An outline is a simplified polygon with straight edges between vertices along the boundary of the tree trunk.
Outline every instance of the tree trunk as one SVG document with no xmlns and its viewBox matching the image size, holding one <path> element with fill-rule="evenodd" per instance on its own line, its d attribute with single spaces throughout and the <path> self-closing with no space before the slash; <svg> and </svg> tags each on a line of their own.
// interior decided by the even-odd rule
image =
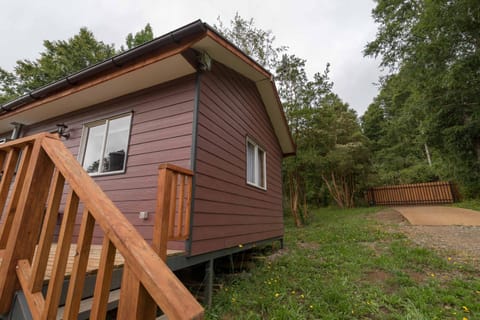
<svg viewBox="0 0 480 320">
<path fill-rule="evenodd" d="M 336 187 L 335 181 L 329 182 L 327 178 L 322 174 L 321 177 L 328 189 L 330 194 L 339 207 L 343 209 L 344 205 L 341 198 L 338 193 L 338 189 Z M 332 176 L 334 179 L 334 175 L 332 172 Z"/>
<path fill-rule="evenodd" d="M 323 173 L 321 176 L 331 196 L 340 208 L 350 208 L 354 207 L 354 196 L 355 192 L 354 183 L 354 177 L 347 176 L 336 177 L 334 172 L 331 172 L 330 182 Z"/>
<path fill-rule="evenodd" d="M 290 206 L 291 212 L 294 218 L 295 224 L 298 228 L 302 226 L 302 221 L 301 221 L 298 209 L 299 192 L 298 181 L 298 177 L 295 173 L 291 173 L 290 172 L 288 182 L 289 180 L 289 188 Z"/>
<path fill-rule="evenodd" d="M 427 161 L 430 167 L 431 165 L 432 167 L 432 163 L 430 154 L 429 149 L 427 143 L 425 143 L 424 146 L 427 159 Z"/>
</svg>

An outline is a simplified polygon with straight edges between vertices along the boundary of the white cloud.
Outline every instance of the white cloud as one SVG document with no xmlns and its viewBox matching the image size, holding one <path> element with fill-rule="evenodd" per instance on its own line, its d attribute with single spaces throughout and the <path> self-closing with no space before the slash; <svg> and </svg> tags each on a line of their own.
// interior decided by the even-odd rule
<svg viewBox="0 0 480 320">
<path fill-rule="evenodd" d="M 369 14 L 375 3 L 371 0 L 299 0 L 295 1 L 249 0 L 238 2 L 216 0 L 196 1 L 164 1 L 146 0 L 128 1 L 124 0 L 38 1 L 17 0 L 4 3 L 0 12 L 0 31 L 3 50 L 0 50 L 0 66 L 8 70 L 12 69 L 17 59 L 35 59 L 42 48 L 42 41 L 46 39 L 51 40 L 66 39 L 77 33 L 80 27 L 87 26 L 99 40 L 120 46 L 129 32 L 137 32 L 149 21 L 156 35 L 160 35 L 200 18 L 210 24 L 214 24 L 218 15 L 226 23 L 238 12 L 244 18 L 253 17 L 260 28 L 272 30 L 277 39 L 277 45 L 287 45 L 292 53 L 307 60 L 307 71 L 311 74 L 323 71 L 327 62 L 331 62 L 331 79 L 335 82 L 334 90 L 362 115 L 376 93 L 376 88 L 372 83 L 377 81 L 379 73 L 376 61 L 362 57 L 362 50 L 366 43 L 374 38 L 376 28 Z"/>
</svg>

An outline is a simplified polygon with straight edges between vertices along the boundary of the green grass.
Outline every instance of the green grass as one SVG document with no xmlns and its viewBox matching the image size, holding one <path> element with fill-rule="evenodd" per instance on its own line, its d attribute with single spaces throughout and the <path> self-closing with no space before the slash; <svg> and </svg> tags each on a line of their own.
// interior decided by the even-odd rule
<svg viewBox="0 0 480 320">
<path fill-rule="evenodd" d="M 412 244 L 406 237 L 399 233 L 384 231 L 385 227 L 376 223 L 372 216 L 376 208 L 347 210 L 321 209 L 315 212 L 313 222 L 304 228 L 296 229 L 288 220 L 285 232 L 285 250 L 274 259 L 264 259 L 252 270 L 228 278 L 214 295 L 212 307 L 206 311 L 206 319 L 410 319 L 480 319 L 480 287 L 479 270 Z"/>
<path fill-rule="evenodd" d="M 463 208 L 475 210 L 480 211 L 480 200 L 478 199 L 473 199 L 471 200 L 465 200 L 461 202 L 455 203 L 454 202 L 453 206 Z"/>
</svg>

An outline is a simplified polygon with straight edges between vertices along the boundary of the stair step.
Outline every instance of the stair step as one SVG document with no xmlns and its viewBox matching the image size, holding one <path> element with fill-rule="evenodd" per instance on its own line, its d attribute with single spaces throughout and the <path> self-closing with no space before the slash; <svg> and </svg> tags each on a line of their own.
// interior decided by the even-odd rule
<svg viewBox="0 0 480 320">
<path fill-rule="evenodd" d="M 81 301 L 80 308 L 78 316 L 78 319 L 88 319 L 90 314 L 90 312 L 93 302 L 93 297 L 91 298 L 85 299 Z M 111 310 L 117 308 L 120 295 L 120 289 L 118 289 L 110 292 L 108 300 L 107 310 Z M 64 307 L 60 307 L 58 310 L 57 315 L 57 320 L 59 319 L 63 319 L 64 309 Z"/>
</svg>

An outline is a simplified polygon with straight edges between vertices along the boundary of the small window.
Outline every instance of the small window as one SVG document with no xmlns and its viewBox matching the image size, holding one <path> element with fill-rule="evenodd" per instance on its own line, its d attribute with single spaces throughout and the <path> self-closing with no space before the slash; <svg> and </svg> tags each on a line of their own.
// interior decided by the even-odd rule
<svg viewBox="0 0 480 320">
<path fill-rule="evenodd" d="M 251 140 L 247 138 L 246 145 L 247 178 L 247 183 L 254 186 L 264 189 L 266 189 L 266 154 L 264 150 Z"/>
<path fill-rule="evenodd" d="M 96 175 L 110 173 L 119 173 L 125 171 L 126 157 L 127 153 L 131 122 L 131 114 L 93 122 L 85 125 L 82 138 L 83 142 L 81 156 L 81 162 L 85 170 L 92 175 Z"/>
</svg>

